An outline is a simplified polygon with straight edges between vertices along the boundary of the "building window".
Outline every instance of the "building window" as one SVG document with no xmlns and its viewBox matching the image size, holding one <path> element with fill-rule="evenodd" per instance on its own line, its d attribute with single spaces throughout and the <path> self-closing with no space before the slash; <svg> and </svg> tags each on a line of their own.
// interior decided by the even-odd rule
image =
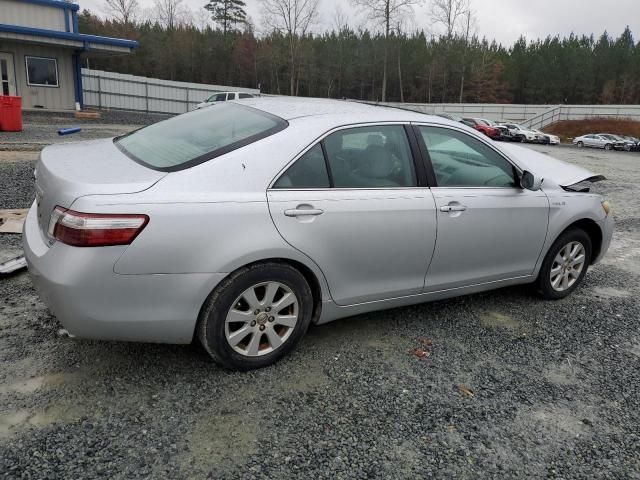
<svg viewBox="0 0 640 480">
<path fill-rule="evenodd" d="M 56 59 L 30 56 L 26 56 L 25 58 L 27 78 L 27 84 L 31 86 L 58 87 L 58 71 Z"/>
</svg>

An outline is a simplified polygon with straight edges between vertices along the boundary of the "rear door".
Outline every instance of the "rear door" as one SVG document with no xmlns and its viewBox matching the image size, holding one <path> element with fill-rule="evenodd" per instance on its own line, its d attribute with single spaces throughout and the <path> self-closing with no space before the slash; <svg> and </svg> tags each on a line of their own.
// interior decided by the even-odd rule
<svg viewBox="0 0 640 480">
<path fill-rule="evenodd" d="M 542 191 L 534 192 L 520 188 L 516 168 L 487 142 L 460 130 L 438 126 L 416 126 L 420 142 L 433 173 L 435 184 L 432 188 L 437 210 L 438 234 L 434 256 L 425 280 L 425 291 L 436 291 L 532 275 L 547 234 L 549 208 L 548 199 Z"/>
<path fill-rule="evenodd" d="M 425 274 L 432 256 L 436 237 L 436 217 L 434 200 L 424 177 L 424 164 L 414 162 L 419 150 L 411 128 L 398 124 L 377 124 L 339 129 L 308 149 L 277 179 L 268 191 L 269 206 L 274 223 L 285 240 L 312 259 L 324 272 L 333 300 L 341 306 L 421 293 Z"/>
</svg>

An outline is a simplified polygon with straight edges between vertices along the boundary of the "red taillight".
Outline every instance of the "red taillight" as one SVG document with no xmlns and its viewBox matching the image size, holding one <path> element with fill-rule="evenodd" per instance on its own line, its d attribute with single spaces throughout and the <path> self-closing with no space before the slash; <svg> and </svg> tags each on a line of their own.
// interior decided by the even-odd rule
<svg viewBox="0 0 640 480">
<path fill-rule="evenodd" d="M 149 217 L 145 215 L 129 214 L 103 214 L 83 213 L 65 209 L 59 206 L 54 209 L 50 220 L 48 233 L 52 238 L 69 245 L 79 247 L 94 247 L 105 246 L 128 245 L 136 238 L 149 222 Z"/>
</svg>

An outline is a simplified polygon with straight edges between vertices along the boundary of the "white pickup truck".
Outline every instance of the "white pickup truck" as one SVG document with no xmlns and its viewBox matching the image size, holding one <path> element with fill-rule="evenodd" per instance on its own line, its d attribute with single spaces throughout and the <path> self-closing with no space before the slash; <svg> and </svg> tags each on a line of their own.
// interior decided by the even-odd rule
<svg viewBox="0 0 640 480">
<path fill-rule="evenodd" d="M 254 95 L 248 93 L 240 92 L 219 92 L 212 95 L 202 102 L 197 105 L 195 109 L 200 109 L 211 105 L 215 103 L 242 99 L 254 98 Z"/>
</svg>

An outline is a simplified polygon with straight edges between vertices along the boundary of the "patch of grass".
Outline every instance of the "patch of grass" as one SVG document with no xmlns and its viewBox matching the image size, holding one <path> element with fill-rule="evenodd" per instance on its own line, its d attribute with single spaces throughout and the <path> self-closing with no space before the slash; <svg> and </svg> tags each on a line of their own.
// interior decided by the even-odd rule
<svg viewBox="0 0 640 480">
<path fill-rule="evenodd" d="M 630 119 L 614 119 L 599 117 L 595 117 L 581 120 L 571 120 L 561 121 L 544 128 L 545 132 L 559 136 L 563 142 L 570 141 L 576 137 L 588 134 L 607 133 L 619 135 L 626 135 L 640 138 L 640 122 Z"/>
</svg>

